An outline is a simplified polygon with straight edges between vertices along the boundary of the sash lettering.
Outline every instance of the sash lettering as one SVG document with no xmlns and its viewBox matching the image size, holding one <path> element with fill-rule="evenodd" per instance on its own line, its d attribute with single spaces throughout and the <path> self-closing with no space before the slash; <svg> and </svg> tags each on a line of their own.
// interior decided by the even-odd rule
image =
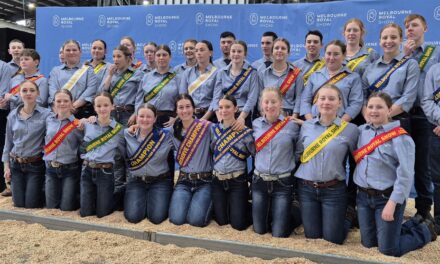
<svg viewBox="0 0 440 264">
<path fill-rule="evenodd" d="M 324 86 L 328 84 L 335 84 L 337 83 L 349 75 L 351 73 L 345 72 L 347 71 L 342 71 L 328 80 L 317 89 L 314 94 L 313 99 L 313 104 L 315 104 L 317 102 L 318 98 L 318 91 Z"/>
<path fill-rule="evenodd" d="M 66 137 L 79 125 L 79 121 L 78 119 L 74 119 L 74 120 L 70 122 L 63 126 L 51 140 L 49 143 L 44 146 L 44 150 L 46 155 L 50 154 L 52 152 L 58 147 L 59 147 Z"/>
<path fill-rule="evenodd" d="M 423 54 L 418 63 L 419 63 L 419 65 L 420 71 L 424 71 L 423 70 L 433 53 L 435 49 L 435 46 L 428 45 L 425 50 Z"/>
<path fill-rule="evenodd" d="M 144 103 L 146 103 L 150 101 L 152 99 L 169 83 L 176 75 L 176 73 L 172 72 L 174 73 L 169 73 L 150 91 L 144 96 Z"/>
<path fill-rule="evenodd" d="M 121 89 L 124 84 L 134 75 L 134 72 L 129 70 L 127 70 L 121 77 L 117 82 L 115 85 L 110 91 L 111 96 L 114 98 Z"/>
<path fill-rule="evenodd" d="M 405 57 L 395 63 L 381 76 L 369 87 L 370 92 L 376 92 L 380 91 L 386 87 L 389 81 L 390 76 L 399 68 L 405 64 L 409 59 L 408 57 Z"/>
<path fill-rule="evenodd" d="M 303 77 L 304 83 L 304 85 L 306 85 L 311 74 L 321 69 L 325 66 L 325 61 L 321 60 L 317 60 L 312 67 L 305 73 Z"/>
<path fill-rule="evenodd" d="M 271 127 L 256 140 L 256 151 L 258 152 L 262 150 L 281 130 L 282 128 L 286 126 L 289 121 L 289 119 L 285 117 L 282 121 L 278 121 L 274 123 Z"/>
<path fill-rule="evenodd" d="M 165 137 L 165 133 L 161 130 L 159 131 L 154 131 L 148 136 L 144 139 L 138 148 L 135 152 L 132 157 L 129 157 L 128 166 L 129 170 L 135 170 L 139 169 L 145 165 L 155 154 L 162 144 Z"/>
<path fill-rule="evenodd" d="M 123 127 L 120 123 L 116 123 L 116 126 L 113 128 L 108 129 L 105 133 L 99 136 L 88 143 L 86 147 L 86 152 L 89 152 L 94 149 L 106 143 L 107 142 L 123 129 Z"/>
<path fill-rule="evenodd" d="M 216 138 L 216 142 L 214 148 L 214 162 L 218 162 L 226 153 L 230 153 L 234 157 L 240 160 L 245 160 L 247 156 L 243 151 L 235 147 L 235 144 L 253 131 L 246 127 L 240 131 L 236 131 L 230 128 L 223 130 L 217 125 L 215 128 Z"/>
<path fill-rule="evenodd" d="M 288 91 L 297 78 L 299 74 L 301 71 L 299 68 L 295 67 L 295 68 L 290 70 L 280 87 L 280 90 L 283 96 L 285 96 Z"/>
<path fill-rule="evenodd" d="M 187 166 L 193 157 L 195 152 L 200 144 L 207 131 L 209 127 L 210 122 L 205 121 L 201 120 L 194 120 L 190 127 L 181 144 L 178 150 L 176 158 L 179 165 L 183 167 Z"/>
<path fill-rule="evenodd" d="M 254 68 L 250 67 L 247 69 L 242 71 L 239 76 L 238 75 L 232 84 L 229 88 L 223 90 L 223 93 L 226 95 L 232 95 L 237 91 L 239 90 L 241 86 L 242 86 L 249 76 L 253 69 Z"/>
</svg>

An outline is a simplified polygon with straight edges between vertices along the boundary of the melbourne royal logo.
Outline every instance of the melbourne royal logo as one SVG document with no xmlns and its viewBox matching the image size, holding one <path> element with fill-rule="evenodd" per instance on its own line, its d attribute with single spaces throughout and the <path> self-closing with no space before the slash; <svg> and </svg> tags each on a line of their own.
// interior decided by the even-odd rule
<svg viewBox="0 0 440 264">
<path fill-rule="evenodd" d="M 440 6 L 437 6 L 434 10 L 433 17 L 434 15 L 434 19 L 439 20 L 440 20 Z"/>
<path fill-rule="evenodd" d="M 205 17 L 203 13 L 199 12 L 197 13 L 196 13 L 195 17 L 195 21 L 197 25 L 201 25 L 204 24 Z"/>
<path fill-rule="evenodd" d="M 52 24 L 54 27 L 69 28 L 73 28 L 74 25 L 83 23 L 85 20 L 85 18 L 81 16 L 63 16 L 56 15 L 52 16 Z"/>
<path fill-rule="evenodd" d="M 104 27 L 106 24 L 106 17 L 103 15 L 99 15 L 98 20 L 98 24 L 100 27 Z"/>
<path fill-rule="evenodd" d="M 367 21 L 371 23 L 375 22 L 377 18 L 377 10 L 373 9 L 369 9 L 367 12 Z"/>
<path fill-rule="evenodd" d="M 250 25 L 254 25 L 253 26 L 257 25 L 259 21 L 259 17 L 257 13 L 251 13 L 249 16 L 249 21 Z"/>
<path fill-rule="evenodd" d="M 159 15 L 147 14 L 145 20 L 146 18 L 146 25 L 149 26 L 160 27 L 165 28 L 169 26 L 173 21 L 177 21 L 180 20 L 180 16 L 178 15 Z"/>
<path fill-rule="evenodd" d="M 151 14 L 147 14 L 146 17 L 146 25 L 150 26 L 154 24 L 154 16 Z"/>
<path fill-rule="evenodd" d="M 169 45 L 168 45 L 172 53 L 176 52 L 177 48 L 177 44 L 176 41 L 173 40 L 169 42 Z"/>
<path fill-rule="evenodd" d="M 58 15 L 54 15 L 52 18 L 52 24 L 54 27 L 58 27 L 60 24 L 60 17 Z"/>
<path fill-rule="evenodd" d="M 314 12 L 308 12 L 305 17 L 306 23 L 306 24 L 311 25 L 313 25 L 315 21 L 315 16 Z"/>
</svg>

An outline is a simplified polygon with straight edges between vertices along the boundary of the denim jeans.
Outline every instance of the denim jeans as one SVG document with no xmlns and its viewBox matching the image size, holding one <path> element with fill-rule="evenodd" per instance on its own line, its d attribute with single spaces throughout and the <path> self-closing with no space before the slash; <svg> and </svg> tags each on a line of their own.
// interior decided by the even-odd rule
<svg viewBox="0 0 440 264">
<path fill-rule="evenodd" d="M 313 239 L 322 238 L 333 243 L 340 244 L 344 242 L 346 235 L 344 229 L 345 217 L 347 205 L 345 180 L 339 183 L 330 187 L 324 188 L 316 188 L 306 184 L 302 181 L 300 179 L 298 184 L 299 192 L 300 205 L 305 236 Z"/>
<path fill-rule="evenodd" d="M 43 161 L 31 162 L 32 163 L 21 164 L 11 159 L 10 163 L 11 177 L 11 181 L 12 199 L 15 207 L 34 208 L 39 208 L 43 207 L 44 201 L 44 196 L 43 189 L 44 183 L 45 165 Z"/>
<path fill-rule="evenodd" d="M 388 222 L 383 220 L 381 216 L 384 208 L 389 198 L 384 195 L 380 196 L 370 196 L 365 192 L 359 190 L 357 197 L 357 207 L 361 236 L 361 241 L 362 245 L 368 248 L 378 246 L 379 251 L 384 254 L 398 257 L 408 252 L 422 247 L 431 241 L 431 234 L 425 223 L 415 223 L 412 218 L 402 225 L 403 216 L 405 207 L 405 203 L 401 205 L 397 204 L 394 214 L 394 221 Z"/>
<path fill-rule="evenodd" d="M 214 218 L 219 225 L 225 225 L 230 223 L 233 228 L 239 230 L 245 230 L 250 224 L 250 206 L 248 200 L 249 190 L 246 173 L 236 178 L 227 180 L 220 180 L 216 177 L 213 178 L 212 187 L 212 197 L 214 213 Z"/>
<path fill-rule="evenodd" d="M 261 234 L 265 234 L 271 230 L 274 237 L 288 237 L 292 231 L 291 211 L 293 188 L 293 178 L 292 176 L 276 180 L 277 181 L 265 181 L 261 178 L 255 175 L 254 176 L 252 182 L 252 210 L 253 228 L 256 233 Z"/>
<path fill-rule="evenodd" d="M 83 217 L 96 214 L 99 217 L 103 217 L 112 213 L 114 205 L 113 195 L 114 187 L 113 168 L 105 169 L 94 169 L 83 165 L 81 176 L 80 189 L 80 215 Z"/>
<path fill-rule="evenodd" d="M 203 227 L 207 225 L 211 219 L 212 209 L 211 186 L 211 180 L 192 180 L 182 179 L 177 182 L 171 199 L 169 211 L 169 218 L 170 222 L 177 225 L 181 225 L 187 223 L 193 226 Z"/>
<path fill-rule="evenodd" d="M 154 224 L 159 224 L 165 220 L 168 216 L 168 213 L 170 201 L 173 190 L 173 182 L 171 177 L 164 179 L 160 179 L 151 183 L 147 183 L 138 177 L 130 176 L 127 183 L 124 201 L 124 215 L 127 220 L 132 223 L 137 223 L 141 221 L 146 217 Z"/>
<path fill-rule="evenodd" d="M 6 110 L 0 109 L 0 149 L 3 150 L 5 142 L 5 133 L 6 129 L 7 117 L 9 113 L 9 110 Z M 6 188 L 6 184 L 5 180 L 4 175 L 3 173 L 0 173 L 0 192 L 1 192 Z M 3 162 L 1 162 L 0 167 L 0 171 L 2 172 L 4 171 Z"/>
<path fill-rule="evenodd" d="M 429 164 L 430 176 L 432 177 L 432 181 L 434 185 L 434 196 L 433 194 L 434 202 L 434 216 L 437 227 L 440 231 L 440 172 L 440 161 L 439 157 L 440 149 L 440 137 L 431 132 L 429 139 Z"/>
<path fill-rule="evenodd" d="M 61 168 L 53 168 L 47 165 L 45 183 L 46 205 L 47 208 L 59 208 L 63 211 L 72 211 L 78 209 L 79 205 L 78 201 L 79 187 L 80 175 L 78 162 Z"/>
</svg>

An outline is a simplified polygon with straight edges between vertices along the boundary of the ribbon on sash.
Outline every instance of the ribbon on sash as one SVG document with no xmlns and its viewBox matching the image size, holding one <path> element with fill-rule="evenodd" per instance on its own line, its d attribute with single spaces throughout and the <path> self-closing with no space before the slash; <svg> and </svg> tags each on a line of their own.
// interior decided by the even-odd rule
<svg viewBox="0 0 440 264">
<path fill-rule="evenodd" d="M 299 74 L 301 71 L 298 67 L 294 67 L 294 69 L 290 69 L 289 72 L 283 82 L 280 87 L 280 90 L 283 96 L 285 96 L 288 91 L 297 78 Z"/>
<path fill-rule="evenodd" d="M 380 91 L 385 88 L 389 81 L 389 79 L 394 72 L 399 68 L 405 64 L 410 58 L 408 57 L 403 57 L 402 59 L 395 63 L 383 74 L 369 87 L 369 91 L 372 92 L 376 92 Z"/>
<path fill-rule="evenodd" d="M 236 131 L 230 128 L 224 129 L 223 131 L 217 123 L 214 130 L 216 136 L 216 140 L 214 148 L 214 163 L 218 162 L 226 153 L 230 153 L 234 157 L 241 161 L 245 160 L 248 155 L 243 151 L 236 147 L 235 148 L 235 144 L 241 140 L 246 136 L 252 132 L 252 130 L 246 127 L 240 131 Z"/>
<path fill-rule="evenodd" d="M 418 63 L 419 65 L 420 71 L 424 71 L 423 70 L 433 53 L 435 49 L 435 46 L 429 45 L 427 45 L 425 50 L 423 54 Z"/>
<path fill-rule="evenodd" d="M 20 84 L 17 85 L 11 88 L 9 92 L 10 94 L 14 95 L 18 94 L 20 86 Z M 26 80 L 30 80 L 34 82 L 43 77 L 45 76 L 41 74 L 41 75 L 30 77 L 25 78 Z"/>
<path fill-rule="evenodd" d="M 146 103 L 152 99 L 176 76 L 176 73 L 174 72 L 172 73 L 168 73 L 155 87 L 144 96 L 144 103 Z"/>
<path fill-rule="evenodd" d="M 101 63 L 97 65 L 94 69 L 94 73 L 97 74 L 101 71 L 106 64 L 107 63 L 102 62 Z"/>
<path fill-rule="evenodd" d="M 325 66 L 325 61 L 321 60 L 317 60 L 312 67 L 305 73 L 303 77 L 304 83 L 304 85 L 306 85 L 311 74 L 321 69 Z"/>
<path fill-rule="evenodd" d="M 86 152 L 89 152 L 94 149 L 106 143 L 107 142 L 123 129 L 123 127 L 120 123 L 116 122 L 116 124 L 114 128 L 111 128 L 107 130 L 104 134 L 102 134 L 88 143 L 86 147 Z"/>
<path fill-rule="evenodd" d="M 202 120 L 195 119 L 189 128 L 187 133 L 184 138 L 178 150 L 176 157 L 178 163 L 180 167 L 186 167 L 193 157 L 195 152 L 200 144 L 207 131 L 209 127 L 210 122 Z"/>
<path fill-rule="evenodd" d="M 401 135 L 408 134 L 402 127 L 397 127 L 387 132 L 382 133 L 373 138 L 369 143 L 365 145 L 353 152 L 353 156 L 356 162 L 357 163 L 358 163 L 367 155 L 368 155 L 376 149 L 376 148 L 390 140 L 397 137 Z"/>
<path fill-rule="evenodd" d="M 121 77 L 112 88 L 110 91 L 111 96 L 114 98 L 121 89 L 124 84 L 134 75 L 134 72 L 129 70 L 128 70 L 124 72 L 124 73 Z"/>
<path fill-rule="evenodd" d="M 138 148 L 134 153 L 133 156 L 129 157 L 128 162 L 128 169 L 132 171 L 137 170 L 144 166 L 155 154 L 162 144 L 165 137 L 165 133 L 161 130 L 157 131 L 158 130 L 153 130 L 153 132 L 143 140 Z"/>
<path fill-rule="evenodd" d="M 250 75 L 253 69 L 250 65 L 246 70 L 243 69 L 239 76 L 236 77 L 236 78 L 232 84 L 229 88 L 223 90 L 223 94 L 226 95 L 232 95 L 237 91 L 238 91 Z"/>
<path fill-rule="evenodd" d="M 318 91 L 324 86 L 328 84 L 335 84 L 337 83 L 349 75 L 349 74 L 351 74 L 346 71 L 342 71 L 334 76 L 328 80 L 317 89 L 314 94 L 313 99 L 313 104 L 315 104 L 317 102 L 318 98 Z"/>
<path fill-rule="evenodd" d="M 88 69 L 91 66 L 84 64 L 81 68 L 76 71 L 75 72 L 61 89 L 65 89 L 71 91 L 74 86 L 77 82 L 83 75 Z"/>
<path fill-rule="evenodd" d="M 322 150 L 327 144 L 344 130 L 348 124 L 348 122 L 342 121 L 340 126 L 334 124 L 327 129 L 317 138 L 306 148 L 300 158 L 301 163 L 306 163 Z"/>
<path fill-rule="evenodd" d="M 256 151 L 258 152 L 262 150 L 281 130 L 283 128 L 288 124 L 289 120 L 287 117 L 280 121 L 280 119 L 276 122 L 264 133 L 256 140 Z"/>
<path fill-rule="evenodd" d="M 200 75 L 197 79 L 192 82 L 188 88 L 188 91 L 189 95 L 192 95 L 198 88 L 202 86 L 202 84 L 212 76 L 215 72 L 217 68 L 216 67 L 212 67 L 210 70 Z"/>
<path fill-rule="evenodd" d="M 46 155 L 50 154 L 52 152 L 61 145 L 61 144 L 68 135 L 78 126 L 80 122 L 79 119 L 74 119 L 73 121 L 69 122 L 60 129 L 51 140 L 49 143 L 44 146 L 44 150 Z"/>
</svg>

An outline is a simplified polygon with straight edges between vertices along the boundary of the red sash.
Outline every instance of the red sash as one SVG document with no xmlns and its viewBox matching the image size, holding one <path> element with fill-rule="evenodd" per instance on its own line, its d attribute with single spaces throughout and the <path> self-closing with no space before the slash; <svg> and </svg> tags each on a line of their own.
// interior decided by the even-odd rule
<svg viewBox="0 0 440 264">
<path fill-rule="evenodd" d="M 277 134 L 289 121 L 289 118 L 285 117 L 282 121 L 278 121 L 273 124 L 271 128 L 270 128 L 264 133 L 256 140 L 256 151 L 258 152 L 262 150 Z"/>
<path fill-rule="evenodd" d="M 136 64 L 132 64 L 132 68 L 137 69 L 142 65 L 142 61 L 138 61 Z"/>
<path fill-rule="evenodd" d="M 13 95 L 14 95 L 18 94 L 19 90 L 20 84 L 17 85 L 10 89 L 9 93 Z M 34 82 L 43 77 L 45 76 L 43 75 L 37 75 L 39 76 L 35 76 L 28 78 L 26 78 L 26 80 L 30 80 Z"/>
<path fill-rule="evenodd" d="M 44 146 L 44 150 L 46 155 L 47 155 L 55 150 L 72 131 L 77 127 L 79 123 L 79 119 L 74 119 L 74 120 L 68 123 L 59 130 L 56 135 L 52 138 L 50 142 Z"/>
<path fill-rule="evenodd" d="M 385 132 L 373 138 L 369 143 L 365 145 L 353 152 L 354 160 L 355 158 L 356 163 L 359 163 L 364 157 L 372 152 L 378 147 L 388 141 L 401 135 L 408 134 L 402 127 L 397 127 L 387 132 Z"/>
<path fill-rule="evenodd" d="M 301 71 L 298 67 L 294 67 L 296 68 L 290 70 L 280 87 L 280 90 L 283 96 L 285 96 L 288 91 L 293 83 L 294 83 L 298 76 Z"/>
</svg>

